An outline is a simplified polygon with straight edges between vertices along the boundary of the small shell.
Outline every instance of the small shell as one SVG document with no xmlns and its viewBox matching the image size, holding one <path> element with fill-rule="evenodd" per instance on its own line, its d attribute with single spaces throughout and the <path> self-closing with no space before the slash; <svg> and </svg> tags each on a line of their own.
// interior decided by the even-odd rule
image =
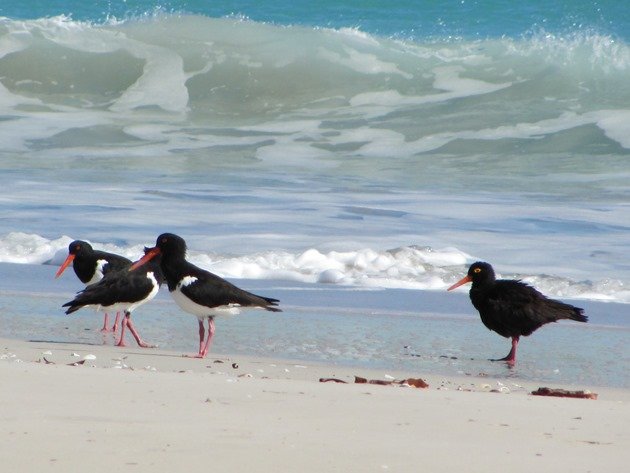
<svg viewBox="0 0 630 473">
<path fill-rule="evenodd" d="M 95 360 L 96 358 L 97 357 L 93 354 L 88 354 L 83 357 L 84 360 Z"/>
<path fill-rule="evenodd" d="M 42 352 L 42 355 L 52 355 L 52 352 L 49 350 Z"/>
</svg>

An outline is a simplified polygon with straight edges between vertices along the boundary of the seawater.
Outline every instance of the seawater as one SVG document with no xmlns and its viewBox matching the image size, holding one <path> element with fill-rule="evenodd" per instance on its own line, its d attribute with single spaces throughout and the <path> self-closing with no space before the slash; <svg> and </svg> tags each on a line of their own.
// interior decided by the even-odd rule
<svg viewBox="0 0 630 473">
<path fill-rule="evenodd" d="M 188 241 L 192 261 L 225 277 L 348 287 L 355 290 L 406 289 L 443 290 L 462 275 L 469 263 L 479 258 L 491 262 L 501 276 L 523 278 L 551 296 L 629 303 L 630 267 L 626 259 L 630 195 L 630 47 L 630 20 L 623 2 L 569 2 L 551 12 L 542 2 L 503 6 L 485 2 L 325 2 L 314 9 L 311 2 L 296 2 L 279 9 L 274 2 L 56 2 L 24 1 L 0 6 L 0 262 L 58 266 L 72 239 L 87 239 L 95 246 L 135 258 L 164 231 L 176 232 Z"/>
</svg>

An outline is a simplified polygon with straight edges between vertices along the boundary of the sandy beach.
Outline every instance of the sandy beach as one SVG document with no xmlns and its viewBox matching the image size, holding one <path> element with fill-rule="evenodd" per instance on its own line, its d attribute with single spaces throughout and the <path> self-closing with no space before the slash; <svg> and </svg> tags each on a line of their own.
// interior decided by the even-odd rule
<svg viewBox="0 0 630 473">
<path fill-rule="evenodd" d="M 471 377 L 451 378 L 408 372 L 389 372 L 210 353 L 206 360 L 184 358 L 179 352 L 0 339 L 0 368 L 2 400 L 0 407 L 0 453 L 7 471 L 208 471 L 399 471 L 466 472 L 519 471 L 624 472 L 630 459 L 630 391 L 606 388 L 592 390 L 599 395 L 597 400 L 539 397 L 528 394 L 542 385 Z M 354 375 L 382 381 L 422 377 L 430 386 L 424 389 L 391 385 L 354 384 Z M 320 378 L 334 378 L 348 383 L 320 382 Z"/>
</svg>

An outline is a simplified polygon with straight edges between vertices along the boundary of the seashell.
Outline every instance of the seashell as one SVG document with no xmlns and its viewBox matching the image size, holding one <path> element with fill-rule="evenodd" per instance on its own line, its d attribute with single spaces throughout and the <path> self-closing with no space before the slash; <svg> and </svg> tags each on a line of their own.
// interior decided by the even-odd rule
<svg viewBox="0 0 630 473">
<path fill-rule="evenodd" d="M 96 358 L 96 356 L 92 354 L 88 354 L 83 357 L 84 360 L 95 360 Z"/>
<path fill-rule="evenodd" d="M 42 355 L 52 355 L 52 352 L 49 350 L 47 351 L 42 352 Z"/>
<path fill-rule="evenodd" d="M 70 355 L 73 357 L 78 357 L 81 356 L 77 353 L 74 352 Z"/>
</svg>

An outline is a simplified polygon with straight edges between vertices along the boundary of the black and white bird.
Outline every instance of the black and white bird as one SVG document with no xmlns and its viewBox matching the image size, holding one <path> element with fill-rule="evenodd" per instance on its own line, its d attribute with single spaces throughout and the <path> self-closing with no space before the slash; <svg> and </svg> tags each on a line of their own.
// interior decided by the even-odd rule
<svg viewBox="0 0 630 473">
<path fill-rule="evenodd" d="M 71 263 L 76 275 L 82 283 L 88 286 L 98 282 L 109 272 L 126 269 L 132 264 L 131 260 L 119 255 L 102 251 L 96 250 L 87 242 L 79 240 L 75 240 L 69 244 L 69 254 L 55 274 L 55 278 L 59 277 Z M 108 332 L 108 312 L 105 311 L 102 332 Z M 113 332 L 117 331 L 120 313 L 117 313 L 116 318 L 111 330 Z"/>
<path fill-rule="evenodd" d="M 171 233 L 164 233 L 157 238 L 155 247 L 147 249 L 144 257 L 132 265 L 132 271 L 161 254 L 161 268 L 168 286 L 169 291 L 176 303 L 185 311 L 194 315 L 198 318 L 199 330 L 199 350 L 195 358 L 204 358 L 208 352 L 215 330 L 214 317 L 219 315 L 238 314 L 241 309 L 257 308 L 275 312 L 281 312 L 276 299 L 259 296 L 243 290 L 214 274 L 196 266 L 186 260 L 186 253 L 187 247 L 183 238 Z M 204 318 L 208 321 L 208 332 L 204 342 L 205 333 Z"/>
<path fill-rule="evenodd" d="M 509 365 L 515 365 L 517 347 L 521 336 L 528 336 L 543 325 L 564 319 L 568 319 L 580 322 L 587 322 L 588 318 L 582 309 L 563 302 L 548 298 L 534 288 L 519 280 L 512 280 L 496 279 L 494 270 L 491 265 L 485 262 L 475 262 L 470 266 L 466 276 L 447 289 L 450 291 L 466 283 L 473 282 L 469 293 L 472 304 L 478 311 L 482 321 L 487 328 L 506 338 L 511 338 L 512 342 L 511 349 L 507 356 L 491 361 L 504 361 Z"/>
<path fill-rule="evenodd" d="M 124 340 L 125 328 L 128 327 L 140 347 L 147 348 L 156 347 L 143 341 L 132 323 L 131 314 L 135 309 L 149 301 L 157 295 L 159 288 L 163 281 L 163 276 L 160 267 L 160 258 L 156 258 L 141 269 L 132 272 L 127 268 L 107 272 L 103 278 L 98 282 L 88 286 L 77 294 L 73 300 L 64 304 L 63 307 L 67 307 L 66 314 L 70 314 L 84 307 L 92 307 L 97 310 L 108 311 L 121 311 L 125 314 L 121 324 L 120 339 L 116 346 L 126 347 Z"/>
</svg>

